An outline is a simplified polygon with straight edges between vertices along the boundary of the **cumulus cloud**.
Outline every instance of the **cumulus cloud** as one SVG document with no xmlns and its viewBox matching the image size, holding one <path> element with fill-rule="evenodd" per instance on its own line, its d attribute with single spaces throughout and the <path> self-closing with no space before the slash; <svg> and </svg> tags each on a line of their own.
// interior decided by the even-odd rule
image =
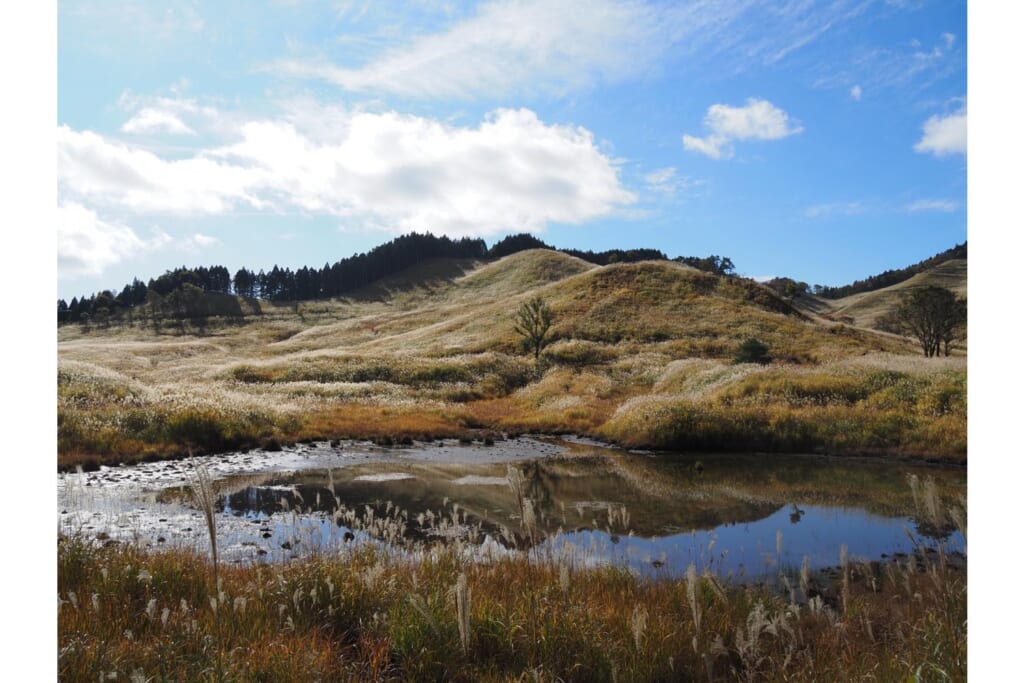
<svg viewBox="0 0 1024 683">
<path fill-rule="evenodd" d="M 792 121 L 787 113 L 766 100 L 749 98 L 745 106 L 735 107 L 723 104 L 715 104 L 709 107 L 704 119 L 704 125 L 711 133 L 702 139 L 687 134 L 683 136 L 683 145 L 688 150 L 701 153 L 713 159 L 730 158 L 733 154 L 732 142 L 740 140 L 772 140 L 779 139 L 802 132 L 802 127 Z"/>
<path fill-rule="evenodd" d="M 319 136 L 320 116 L 305 117 L 318 125 L 302 125 L 299 118 L 252 121 L 242 126 L 238 142 L 198 151 L 193 157 L 166 160 L 150 152 L 62 126 L 58 132 L 59 148 L 58 178 L 62 194 L 75 200 L 147 213 L 216 214 L 246 208 L 284 212 L 293 209 L 336 216 L 352 227 L 374 226 L 396 233 L 416 230 L 456 236 L 493 234 L 514 230 L 542 231 L 549 223 L 580 223 L 609 213 L 637 199 L 620 185 L 617 166 L 600 150 L 591 133 L 581 127 L 545 124 L 532 111 L 503 109 L 491 113 L 477 127 L 458 127 L 428 118 L 392 113 L 350 112 L 334 109 L 326 114 L 335 117 L 330 137 Z"/>
<path fill-rule="evenodd" d="M 71 277 L 100 274 L 108 267 L 121 261 L 167 245 L 172 240 L 166 233 L 158 232 L 148 239 L 143 239 L 130 227 L 105 221 L 99 218 L 95 212 L 79 204 L 71 203 L 59 206 L 57 210 L 58 262 L 59 274 L 63 277 Z"/>
<path fill-rule="evenodd" d="M 967 112 L 965 107 L 949 115 L 935 115 L 929 118 L 922 126 L 923 133 L 921 139 L 914 147 L 915 151 L 923 153 L 930 153 L 940 157 L 955 154 L 967 155 Z"/>
<path fill-rule="evenodd" d="M 138 112 L 121 127 L 122 131 L 135 134 L 157 133 L 161 132 L 179 135 L 195 135 L 195 131 L 188 126 L 175 113 L 152 108 L 143 108 Z"/>
<path fill-rule="evenodd" d="M 166 160 L 151 152 L 109 140 L 91 131 L 78 132 L 63 124 L 58 129 L 58 184 L 63 196 L 145 213 L 207 214 L 225 213 L 241 201 L 258 208 L 265 206 L 248 188 L 253 184 L 249 170 L 199 156 L 177 160 Z"/>
<path fill-rule="evenodd" d="M 949 213 L 957 210 L 961 207 L 959 203 L 951 200 L 943 199 L 919 199 L 907 205 L 906 210 L 913 213 L 933 211 Z"/>
<path fill-rule="evenodd" d="M 863 95 L 863 91 L 860 85 L 854 85 L 851 89 L 849 94 L 851 98 L 855 101 L 860 101 Z"/>
</svg>

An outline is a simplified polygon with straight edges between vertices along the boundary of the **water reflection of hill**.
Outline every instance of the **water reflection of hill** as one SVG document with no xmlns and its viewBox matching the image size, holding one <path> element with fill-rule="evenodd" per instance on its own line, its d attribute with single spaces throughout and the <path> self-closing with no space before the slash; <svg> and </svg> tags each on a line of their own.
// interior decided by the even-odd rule
<svg viewBox="0 0 1024 683">
<path fill-rule="evenodd" d="M 516 467 L 522 483 L 522 494 L 534 508 L 538 529 L 548 534 L 560 529 L 593 528 L 653 537 L 760 520 L 790 505 L 789 523 L 800 523 L 800 505 L 848 506 L 887 516 L 912 515 L 913 505 L 906 479 L 910 471 L 932 477 L 944 495 L 958 495 L 966 489 L 963 470 L 806 456 L 741 456 L 643 455 L 573 443 L 567 455 L 511 465 L 404 462 L 379 463 L 269 477 L 259 482 L 226 482 L 232 491 L 225 499 L 226 507 L 235 512 L 258 512 L 265 516 L 290 508 L 333 513 L 340 505 L 361 511 L 369 504 L 379 516 L 390 505 L 405 511 L 410 528 L 415 528 L 417 515 L 430 511 L 449 518 L 455 503 L 468 524 L 480 524 L 486 531 L 506 527 L 521 535 L 523 531 L 519 501 L 508 483 L 509 467 Z"/>
</svg>

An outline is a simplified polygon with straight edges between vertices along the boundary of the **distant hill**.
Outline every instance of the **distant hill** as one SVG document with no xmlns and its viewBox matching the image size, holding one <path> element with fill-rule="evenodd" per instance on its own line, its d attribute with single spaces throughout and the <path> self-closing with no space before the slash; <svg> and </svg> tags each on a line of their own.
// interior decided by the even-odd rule
<svg viewBox="0 0 1024 683">
<path fill-rule="evenodd" d="M 927 271 L 947 261 L 954 259 L 963 259 L 966 264 L 967 254 L 967 241 L 916 264 L 897 270 L 887 270 L 880 274 L 856 281 L 852 284 L 839 287 L 816 287 L 814 291 L 815 296 L 827 299 L 839 299 L 860 293 L 879 290 L 905 281 L 916 275 Z"/>
<path fill-rule="evenodd" d="M 943 287 L 952 291 L 960 297 L 967 297 L 967 258 L 952 258 L 934 264 L 918 272 L 900 283 L 876 290 L 855 294 L 827 302 L 829 306 L 827 311 L 817 311 L 830 319 L 849 323 L 862 327 L 876 328 L 883 317 L 895 309 L 904 294 L 914 289 L 931 285 Z"/>
<path fill-rule="evenodd" d="M 673 261 L 656 260 L 598 266 L 564 253 L 542 248 L 516 252 L 492 262 L 450 260 L 416 266 L 338 300 L 279 305 L 264 303 L 262 320 L 293 326 L 296 311 L 301 314 L 304 328 L 275 346 L 280 350 L 359 349 L 361 353 L 448 356 L 453 354 L 518 353 L 519 339 L 513 329 L 513 311 L 527 298 L 540 295 L 552 308 L 554 320 L 552 353 L 572 364 L 579 357 L 617 356 L 629 348 L 658 350 L 673 357 L 694 356 L 731 359 L 738 343 L 753 336 L 769 344 L 774 359 L 798 363 L 868 351 L 896 351 L 907 345 L 881 336 L 811 318 L 767 287 L 750 280 L 705 272 Z"/>
</svg>

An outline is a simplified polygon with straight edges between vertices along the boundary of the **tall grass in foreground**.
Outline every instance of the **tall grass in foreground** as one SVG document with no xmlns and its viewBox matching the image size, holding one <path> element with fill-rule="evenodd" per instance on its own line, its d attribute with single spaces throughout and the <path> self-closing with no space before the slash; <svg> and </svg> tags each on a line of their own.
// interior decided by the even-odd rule
<svg viewBox="0 0 1024 683">
<path fill-rule="evenodd" d="M 203 514 L 207 529 L 210 545 L 214 578 L 214 584 L 218 585 L 218 563 L 216 517 L 216 509 L 217 495 L 208 471 L 205 466 L 198 466 L 195 471 L 195 475 L 189 477 L 189 486 L 194 503 Z"/>
<path fill-rule="evenodd" d="M 566 680 L 573 681 L 966 680 L 966 580 L 964 564 L 920 544 L 911 556 L 887 563 L 863 563 L 843 553 L 834 572 L 812 573 L 806 562 L 797 575 L 780 574 L 781 584 L 735 586 L 691 566 L 681 579 L 643 579 L 615 567 L 585 568 L 557 556 L 502 555 L 484 562 L 471 560 L 456 543 L 410 560 L 366 546 L 340 554 L 315 554 L 281 565 L 221 566 L 219 580 L 209 581 L 216 568 L 188 550 L 148 552 L 132 546 L 98 547 L 78 535 L 58 538 L 59 671 L 62 681 L 90 680 L 116 673 L 118 679 L 262 681 L 359 680 L 384 681 L 458 680 L 465 681 Z M 919 504 L 918 517 L 939 528 L 963 522 L 963 510 L 947 508 L 928 481 L 911 480 Z"/>
</svg>

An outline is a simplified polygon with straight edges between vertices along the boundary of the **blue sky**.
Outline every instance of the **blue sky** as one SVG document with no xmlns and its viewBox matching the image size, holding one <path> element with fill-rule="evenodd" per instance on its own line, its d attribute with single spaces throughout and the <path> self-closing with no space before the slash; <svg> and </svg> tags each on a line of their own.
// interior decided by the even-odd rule
<svg viewBox="0 0 1024 683">
<path fill-rule="evenodd" d="M 656 2 L 601 0 L 503 0 L 479 3 L 291 1 L 268 2 L 84 1 L 58 4 L 58 296 L 68 298 L 155 276 L 177 265 L 320 266 L 413 230 L 494 240 L 528 230 L 557 246 L 590 249 L 654 247 L 672 256 L 719 254 L 731 257 L 740 273 L 758 278 L 781 275 L 832 286 L 915 262 L 966 239 L 967 10 L 965 2 L 896 0 Z"/>
</svg>

